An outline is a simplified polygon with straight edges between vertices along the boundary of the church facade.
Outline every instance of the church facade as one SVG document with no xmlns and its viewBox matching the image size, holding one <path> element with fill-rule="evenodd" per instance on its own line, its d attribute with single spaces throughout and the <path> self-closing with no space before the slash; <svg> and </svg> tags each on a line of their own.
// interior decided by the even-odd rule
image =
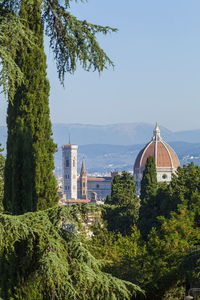
<svg viewBox="0 0 200 300">
<path fill-rule="evenodd" d="M 87 198 L 93 201 L 101 200 L 105 200 L 108 195 L 111 195 L 112 175 L 111 176 L 103 177 L 99 177 L 87 176 L 87 172 L 85 164 L 85 160 L 84 162 L 83 160 L 80 175 L 77 180 L 78 194 L 78 198 L 83 199 L 87 199 Z"/>
<path fill-rule="evenodd" d="M 63 187 L 63 191 L 66 196 L 66 199 L 71 200 L 76 200 L 81 199 L 94 201 L 101 200 L 105 200 L 107 196 L 111 194 L 111 190 L 112 180 L 114 173 L 110 176 L 104 177 L 97 176 L 99 177 L 88 176 L 86 168 L 85 161 L 82 162 L 81 171 L 79 177 L 77 174 L 77 155 L 78 145 L 67 144 L 62 146 L 62 169 Z"/>
<path fill-rule="evenodd" d="M 157 124 L 153 132 L 153 136 L 151 141 L 140 151 L 135 161 L 133 172 L 134 172 L 134 176 L 136 183 L 138 194 L 140 191 L 140 187 L 142 178 L 146 163 L 148 157 L 153 156 L 155 160 L 157 176 L 157 182 L 165 182 L 169 183 L 172 178 L 172 174 L 174 174 L 180 165 L 179 160 L 175 152 L 161 137 L 160 133 L 160 129 Z"/>
</svg>

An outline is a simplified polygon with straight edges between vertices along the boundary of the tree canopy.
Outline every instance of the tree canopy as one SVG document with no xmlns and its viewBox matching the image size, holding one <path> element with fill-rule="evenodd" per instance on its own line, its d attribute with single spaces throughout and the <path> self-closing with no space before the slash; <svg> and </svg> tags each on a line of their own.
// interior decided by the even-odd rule
<svg viewBox="0 0 200 300">
<path fill-rule="evenodd" d="M 147 202 L 149 198 L 156 195 L 157 187 L 157 177 L 155 161 L 154 157 L 151 156 L 147 158 L 147 160 L 144 171 L 143 170 L 143 175 L 141 183 L 141 190 L 140 197 L 143 203 Z"/>
<path fill-rule="evenodd" d="M 46 75 L 46 57 L 44 51 L 43 38 L 44 32 L 49 37 L 51 46 L 57 65 L 59 79 L 63 84 L 65 72 L 74 73 L 78 62 L 87 71 L 92 69 L 100 72 L 113 63 L 99 45 L 96 38 L 97 33 L 105 34 L 116 29 L 91 24 L 86 21 L 80 21 L 69 12 L 71 1 L 33 0 L 1 0 L 0 5 L 0 15 L 5 16 L 2 20 L 4 43 L 1 48 L 4 55 L 0 56 L 2 67 L 2 78 L 3 90 L 8 93 L 9 100 L 7 122 L 8 128 L 7 155 L 5 171 L 5 186 L 4 205 L 6 210 L 16 214 L 50 207 L 56 203 L 57 187 L 53 172 L 54 167 L 53 156 L 56 149 L 52 139 L 52 134 L 48 99 L 49 95 L 49 85 Z M 9 50 L 10 46 L 9 41 L 14 33 L 18 28 L 18 23 L 22 34 L 18 34 L 15 43 L 12 43 L 12 51 Z M 13 23 L 14 29 L 9 26 L 9 15 L 17 22 Z M 16 66 L 17 73 L 11 70 Z M 21 42 L 20 38 L 25 40 L 25 44 Z"/>
<path fill-rule="evenodd" d="M 0 283 L 0 296 L 4 299 L 25 299 L 36 300 L 49 299 L 89 300 L 93 299 L 106 300 L 112 300 L 130 299 L 137 292 L 142 291 L 137 286 L 128 282 L 120 280 L 102 271 L 103 262 L 94 258 L 87 249 L 87 244 L 83 238 L 84 226 L 84 219 L 87 212 L 94 211 L 96 207 L 71 205 L 73 206 L 59 207 L 43 211 L 33 213 L 29 213 L 19 216 L 12 216 L 0 214 L 0 268 L 1 272 Z"/>
<path fill-rule="evenodd" d="M 104 216 L 104 220 L 106 220 L 108 227 L 108 229 L 113 231 L 120 232 L 124 234 L 129 234 L 133 225 L 135 224 L 138 217 L 139 202 L 139 198 L 137 197 L 136 192 L 135 183 L 133 179 L 133 176 L 126 172 L 123 171 L 121 175 L 117 174 L 114 178 L 112 183 L 112 187 L 111 196 L 108 196 L 105 203 L 109 205 L 105 209 Z"/>
<path fill-rule="evenodd" d="M 0 211 L 4 210 L 3 209 L 2 201 L 3 201 L 4 185 L 4 172 L 5 162 L 5 158 L 2 154 L 3 149 L 1 147 L 1 143 L 0 145 Z"/>
<path fill-rule="evenodd" d="M 13 98 L 13 102 L 8 102 L 7 119 L 8 130 L 7 147 L 7 154 L 5 170 L 5 183 L 4 206 L 6 210 L 15 214 L 20 214 L 29 211 L 34 211 L 40 209 L 45 209 L 54 206 L 58 200 L 56 179 L 53 173 L 54 165 L 54 159 L 53 155 L 57 147 L 53 142 L 49 106 L 49 83 L 46 77 L 46 57 L 44 53 L 43 36 L 43 23 L 41 19 L 41 12 L 40 5 L 30 5 L 29 1 L 24 0 L 20 7 L 19 16 L 22 22 L 30 31 L 34 32 L 34 38 L 37 42 L 37 46 L 31 47 L 23 45 L 17 49 L 15 61 L 25 77 L 23 83 L 17 88 Z"/>
<path fill-rule="evenodd" d="M 111 60 L 100 46 L 96 38 L 97 33 L 107 34 L 109 32 L 113 32 L 117 30 L 108 26 L 103 26 L 92 24 L 84 20 L 79 20 L 70 13 L 70 1 L 48 0 L 29 0 L 28 3 L 29 6 L 39 5 L 42 13 L 42 19 L 45 24 L 45 32 L 50 40 L 50 46 L 53 52 L 57 67 L 59 79 L 64 84 L 65 72 L 72 73 L 76 70 L 78 62 L 87 71 L 92 70 L 100 72 L 109 66 L 114 66 Z M 15 61 L 16 52 L 19 46 L 23 45 L 29 45 L 34 43 L 34 33 L 27 29 L 27 28 L 19 17 L 20 6 L 27 1 L 23 0 L 0 0 L 0 65 L 2 68 L 0 74 L 0 85 L 2 85 L 5 93 L 9 93 L 10 100 L 14 94 L 16 86 L 20 86 L 24 79 L 24 75 L 22 71 Z M 15 39 L 11 38 L 15 35 Z"/>
<path fill-rule="evenodd" d="M 151 229 L 155 224 L 156 218 L 158 216 L 157 211 L 157 204 L 156 197 L 158 186 L 157 181 L 157 177 L 155 161 L 154 157 L 148 157 L 144 171 L 141 183 L 141 195 L 140 193 L 141 204 L 139 212 L 139 219 L 138 221 L 139 227 L 144 238 L 145 236 L 146 238 Z"/>
</svg>

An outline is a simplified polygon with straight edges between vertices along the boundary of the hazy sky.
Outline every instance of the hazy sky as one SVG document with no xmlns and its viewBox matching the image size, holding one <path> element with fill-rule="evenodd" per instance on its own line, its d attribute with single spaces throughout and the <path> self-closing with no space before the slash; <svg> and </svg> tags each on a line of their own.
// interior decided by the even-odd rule
<svg viewBox="0 0 200 300">
<path fill-rule="evenodd" d="M 92 23 L 117 27 L 120 31 L 103 37 L 99 35 L 99 40 L 116 65 L 115 70 L 110 69 L 99 76 L 98 73 L 88 73 L 80 69 L 72 76 L 67 74 L 65 82 L 65 90 L 58 82 L 54 63 L 47 46 L 48 63 L 49 67 L 48 74 L 51 84 L 51 92 L 50 101 L 52 122 L 63 123 L 79 123 L 102 124 L 125 122 L 142 122 L 155 123 L 155 121 L 172 130 L 193 129 L 200 128 L 200 0 L 169 0 L 165 1 L 155 0 L 88 0 L 88 3 L 78 3 L 72 5 L 72 12 L 81 19 L 85 19 Z M 0 99 L 0 124 L 5 123 L 5 101 Z"/>
</svg>

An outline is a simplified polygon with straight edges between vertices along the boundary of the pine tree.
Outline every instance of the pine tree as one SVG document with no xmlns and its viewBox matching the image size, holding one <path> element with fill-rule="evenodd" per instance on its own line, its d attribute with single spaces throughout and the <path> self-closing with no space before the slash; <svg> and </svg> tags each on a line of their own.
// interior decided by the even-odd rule
<svg viewBox="0 0 200 300">
<path fill-rule="evenodd" d="M 5 178 L 6 178 L 4 203 L 5 209 L 15 214 L 20 214 L 29 211 L 34 211 L 40 209 L 44 209 L 53 206 L 57 200 L 57 188 L 55 178 L 53 174 L 54 164 L 53 155 L 56 149 L 51 136 L 52 134 L 50 118 L 48 96 L 49 98 L 49 83 L 46 78 L 46 57 L 44 53 L 43 38 L 43 25 L 41 17 L 40 4 L 40 0 L 35 0 L 34 5 L 29 5 L 28 1 L 23 2 L 20 9 L 20 16 L 26 26 L 35 33 L 35 37 L 37 40 L 37 46 L 32 49 L 24 47 L 18 50 L 16 62 L 22 71 L 25 77 L 25 81 L 17 90 L 14 97 L 13 102 L 9 102 L 7 122 L 8 126 L 7 157 L 5 171 Z"/>
<path fill-rule="evenodd" d="M 1 143 L 0 145 L 0 212 L 3 208 L 2 203 L 3 199 L 4 183 L 4 173 L 5 159 L 3 155 L 1 153 L 3 150 L 1 147 Z"/>
<path fill-rule="evenodd" d="M 7 123 L 8 127 L 7 155 L 5 175 L 5 192 L 4 203 L 5 209 L 16 214 L 54 206 L 57 198 L 56 189 L 56 182 L 52 172 L 54 167 L 53 154 L 56 149 L 51 137 L 51 123 L 49 117 L 48 97 L 49 93 L 49 84 L 46 78 L 46 59 L 43 45 L 44 25 L 46 21 L 45 32 L 50 37 L 50 44 L 56 61 L 59 78 L 63 84 L 65 72 L 73 73 L 76 69 L 78 60 L 83 68 L 88 71 L 92 68 L 101 72 L 109 65 L 114 64 L 100 47 L 95 36 L 98 32 L 105 34 L 116 29 L 91 24 L 85 21 L 81 21 L 69 13 L 70 1 L 64 1 L 62 6 L 60 1 L 44 0 L 2 0 L 0 7 L 0 13 L 3 18 L 0 22 L 0 27 L 3 31 L 4 46 L 0 45 L 0 63 L 2 67 L 0 74 L 1 83 L 5 92 L 9 91 L 9 99 Z M 9 16 L 15 30 L 19 27 L 21 35 L 16 35 L 16 39 L 12 38 L 14 33 L 9 23 Z M 16 43 L 11 43 L 13 51 L 9 50 L 9 43 L 14 39 Z M 20 36 L 26 43 L 20 42 Z M 12 20 L 14 15 L 17 20 Z M 5 21 L 2 27 L 1 21 Z M 17 70 L 14 74 L 11 70 Z"/>
<path fill-rule="evenodd" d="M 70 300 L 90 300 L 94 299 L 105 300 L 128 300 L 133 299 L 136 293 L 142 291 L 139 287 L 127 281 L 123 281 L 114 277 L 109 274 L 102 271 L 104 265 L 103 261 L 95 258 L 90 252 L 83 231 L 83 221 L 85 217 L 83 211 L 91 212 L 89 207 L 73 206 L 57 207 L 46 210 L 33 213 L 28 213 L 18 216 L 12 216 L 4 214 L 0 214 L 0 268 L 1 272 L 0 281 L 0 299 L 43 300 L 59 300 L 63 299 Z M 73 231 L 66 229 L 66 225 L 73 225 Z"/>
</svg>

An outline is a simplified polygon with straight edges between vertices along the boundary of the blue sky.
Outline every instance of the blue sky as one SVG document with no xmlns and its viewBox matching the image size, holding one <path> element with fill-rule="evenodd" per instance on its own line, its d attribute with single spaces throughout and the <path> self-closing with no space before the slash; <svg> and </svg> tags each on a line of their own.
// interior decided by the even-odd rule
<svg viewBox="0 0 200 300">
<path fill-rule="evenodd" d="M 110 69 L 101 74 L 84 72 L 79 68 L 73 76 L 66 74 L 65 89 L 58 83 L 54 62 L 47 45 L 46 47 L 48 58 L 48 74 L 51 84 L 51 94 L 50 98 L 51 116 L 53 123 L 78 123 L 101 124 L 132 122 L 144 122 L 153 123 L 157 121 L 162 125 L 172 130 L 195 129 L 200 128 L 200 5 L 200 0 L 169 0 L 165 1 L 155 0 L 90 0 L 86 3 L 72 4 L 72 12 L 78 17 L 93 23 L 117 27 L 120 32 L 105 36 L 99 36 L 99 40 L 102 46 L 113 60 L 116 66 L 114 71 Z M 5 123 L 5 103 L 1 98 L 0 124 Z"/>
</svg>

